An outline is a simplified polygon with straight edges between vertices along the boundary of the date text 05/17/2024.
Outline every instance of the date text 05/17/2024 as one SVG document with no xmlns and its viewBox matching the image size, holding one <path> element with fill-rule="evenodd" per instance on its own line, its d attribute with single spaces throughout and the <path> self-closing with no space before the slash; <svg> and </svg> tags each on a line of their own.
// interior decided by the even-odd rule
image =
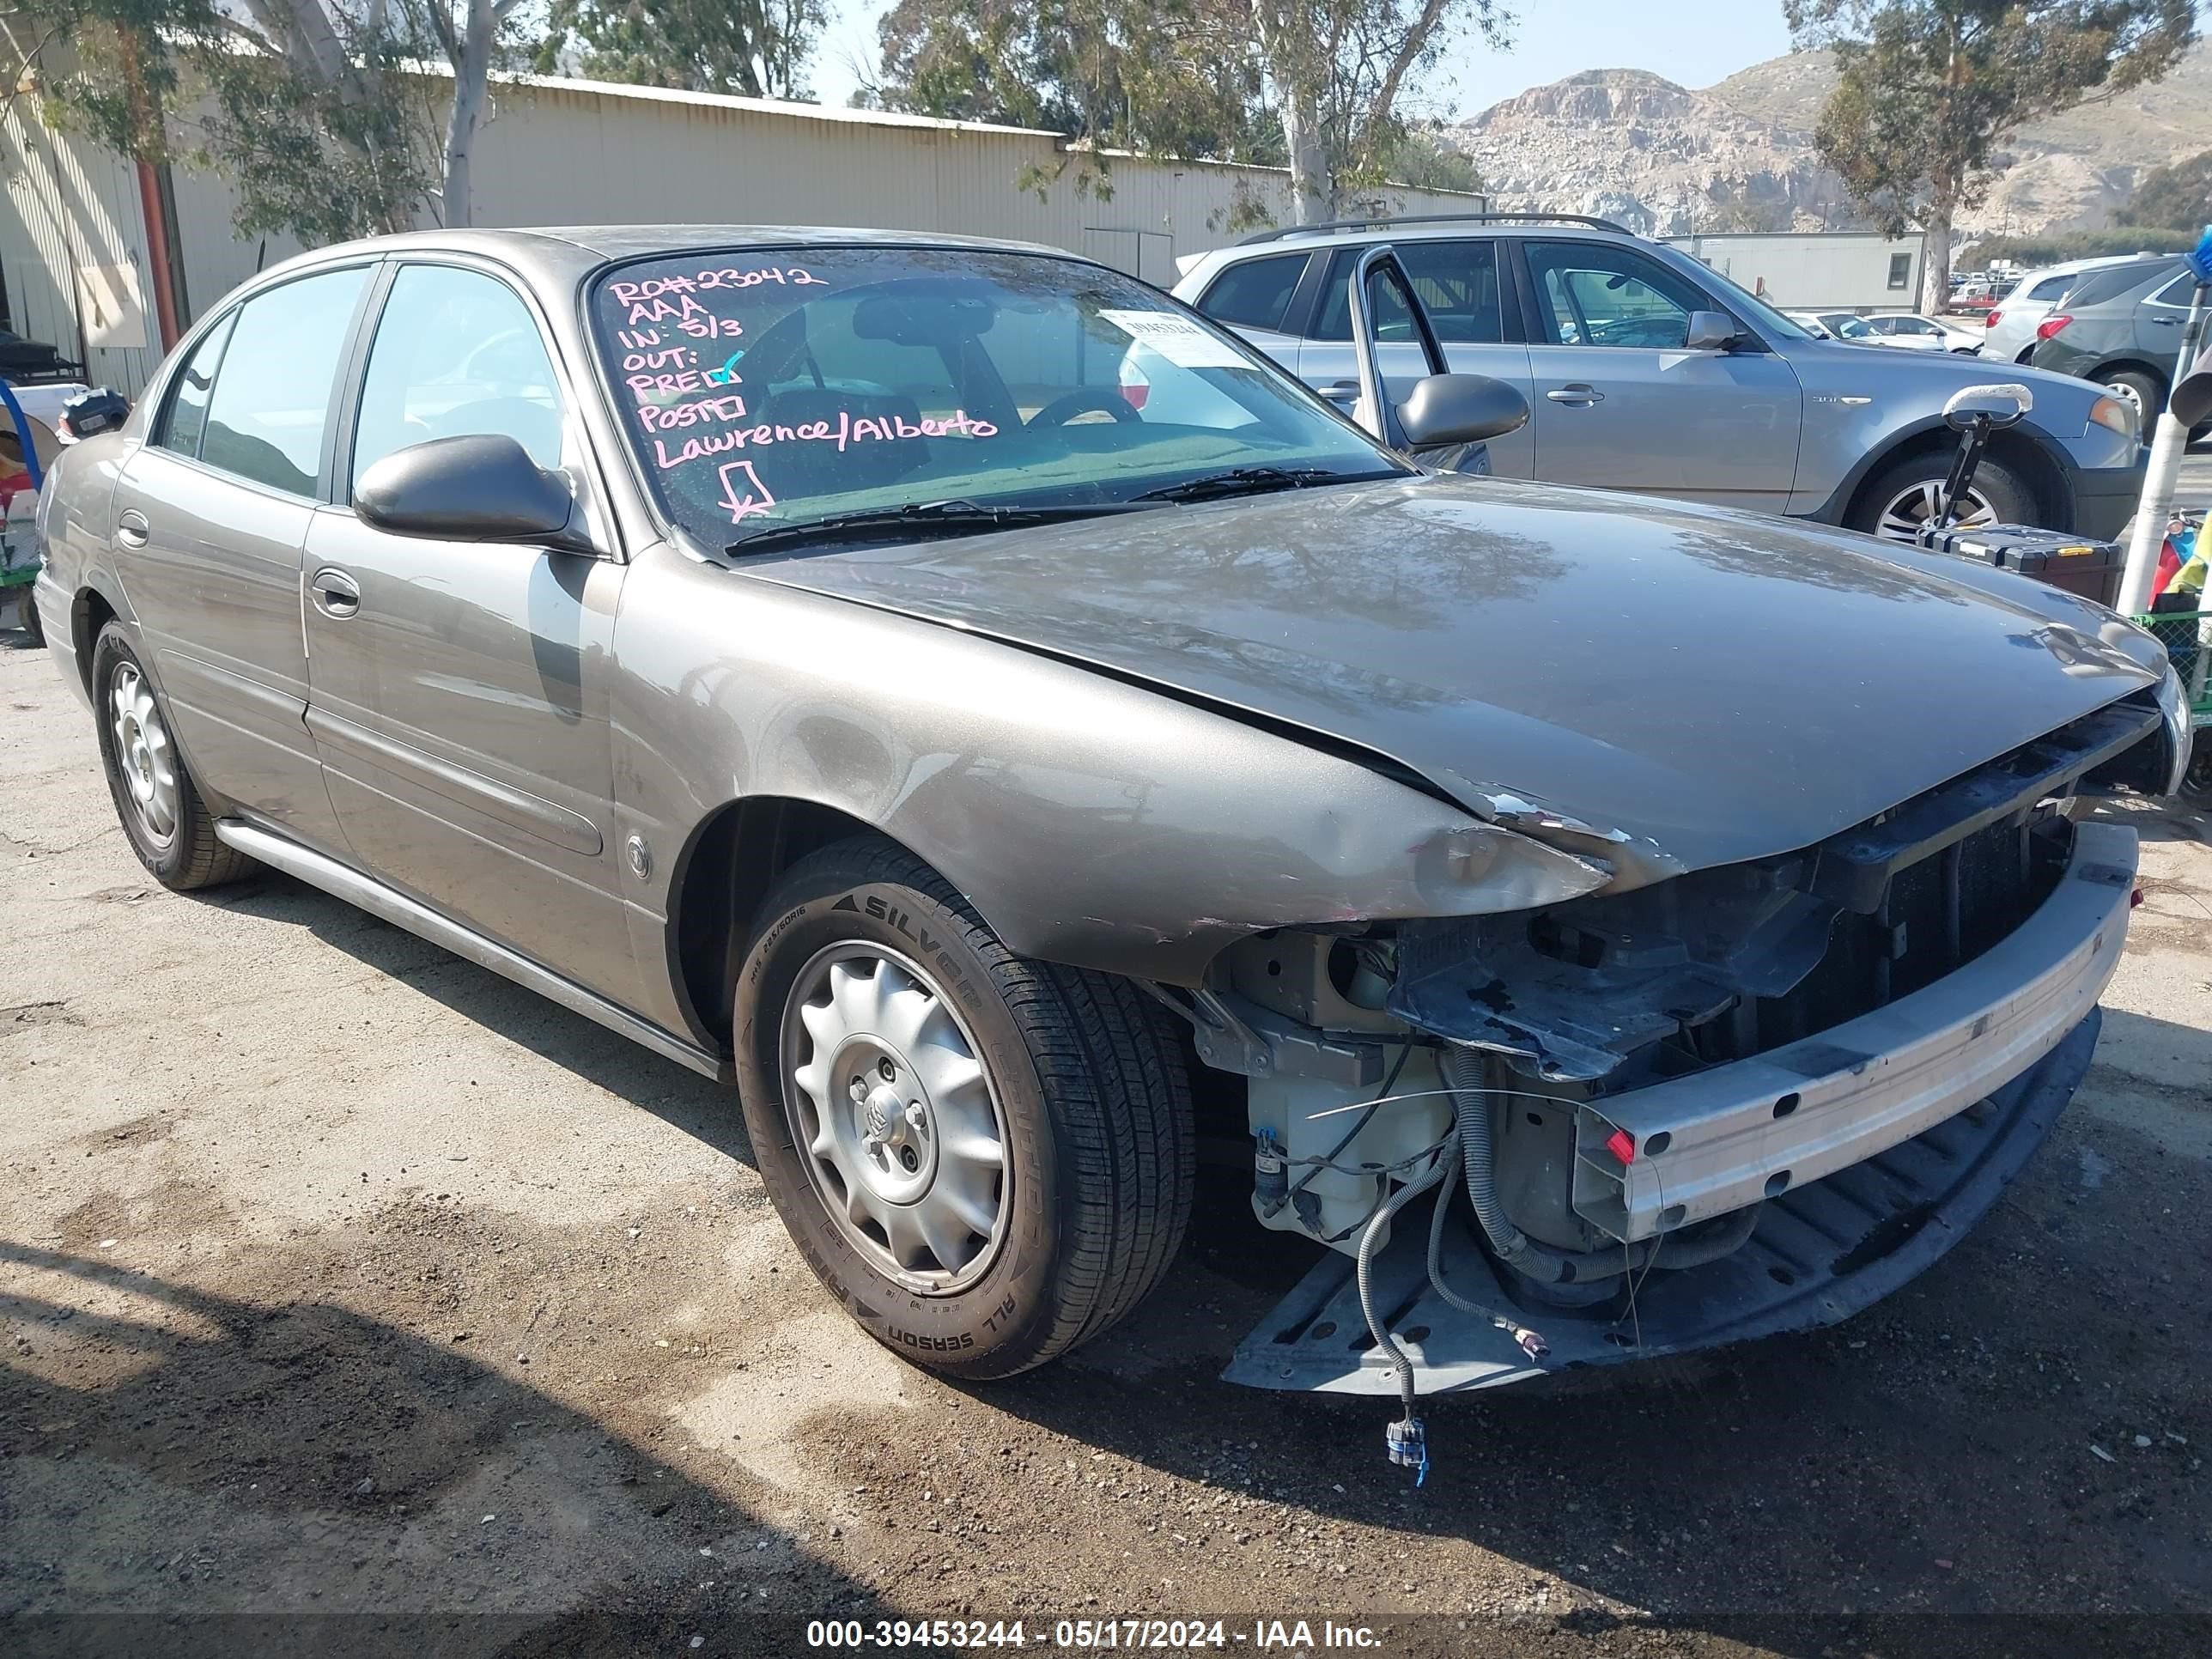
<svg viewBox="0 0 2212 1659">
<path fill-rule="evenodd" d="M 1181 1651 L 1241 1648 L 1255 1650 L 1376 1650 L 1382 1640 L 1369 1626 L 1329 1620 L 1252 1619 L 1248 1624 L 1194 1619 L 1088 1618 L 1031 1624 L 1024 1620 L 812 1620 L 805 1627 L 807 1646 L 824 1650 L 927 1648 L 982 1649 L 1024 1648 Z"/>
</svg>

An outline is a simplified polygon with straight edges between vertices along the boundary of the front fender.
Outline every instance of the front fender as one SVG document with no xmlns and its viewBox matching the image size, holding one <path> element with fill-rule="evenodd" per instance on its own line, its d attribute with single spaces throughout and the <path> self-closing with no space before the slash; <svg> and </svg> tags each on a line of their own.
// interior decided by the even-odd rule
<svg viewBox="0 0 2212 1659">
<path fill-rule="evenodd" d="M 1364 762 L 1091 670 L 894 613 L 756 580 L 659 546 L 632 566 L 617 619 L 613 709 L 618 825 L 668 855 L 629 895 L 642 921 L 665 920 L 675 854 L 696 826 L 731 800 L 770 795 L 824 805 L 878 829 L 944 873 L 1013 949 L 1029 956 L 1174 983 L 1194 984 L 1222 945 L 1264 927 L 1516 908 L 1601 883 L 1603 869 L 1474 818 L 1462 809 Z"/>
</svg>

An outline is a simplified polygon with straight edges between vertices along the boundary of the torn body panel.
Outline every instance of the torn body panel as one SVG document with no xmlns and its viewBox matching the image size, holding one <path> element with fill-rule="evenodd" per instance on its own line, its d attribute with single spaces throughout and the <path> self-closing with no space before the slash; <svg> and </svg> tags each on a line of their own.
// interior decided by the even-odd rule
<svg viewBox="0 0 2212 1659">
<path fill-rule="evenodd" d="M 1677 1064 L 1735 1060 L 1838 1024 L 1964 964 L 2014 928 L 2050 885 L 2063 825 L 2038 804 L 2069 794 L 2075 781 L 2159 735 L 2158 708 L 2132 701 L 2094 712 L 1796 856 L 1696 872 L 1622 895 L 1610 892 L 1535 915 L 1433 920 L 1401 928 L 1390 1011 L 1432 1036 L 1507 1055 L 1523 1073 L 1549 1083 L 1605 1080 L 1655 1044 L 1671 1043 Z M 1650 1063 L 1624 1080 L 1649 1078 Z"/>
<path fill-rule="evenodd" d="M 1689 1272 L 1667 1272 L 1664 1249 L 1633 1299 L 1577 1312 L 1525 1307 L 1459 1215 L 1448 1217 L 1442 1268 L 1457 1294 L 1497 1311 L 1492 1317 L 1471 1316 L 1449 1304 L 1431 1283 L 1423 1254 L 1428 1216 L 1417 1210 L 1375 1263 L 1375 1293 L 1392 1337 L 1414 1360 L 1419 1391 L 1436 1394 L 1499 1386 L 1577 1369 L 1680 1353 L 1838 1322 L 1894 1291 L 1939 1260 L 1989 1210 L 2047 1138 L 2090 1065 L 2100 1023 L 2094 1009 L 2039 1061 L 1984 1100 L 1883 1153 L 1765 1203 L 1748 1243 L 1735 1254 Z M 1395 1375 L 1368 1335 L 1348 1258 L 1328 1255 L 1239 1343 L 1224 1380 L 1261 1389 L 1389 1396 L 1399 1389 Z"/>
</svg>

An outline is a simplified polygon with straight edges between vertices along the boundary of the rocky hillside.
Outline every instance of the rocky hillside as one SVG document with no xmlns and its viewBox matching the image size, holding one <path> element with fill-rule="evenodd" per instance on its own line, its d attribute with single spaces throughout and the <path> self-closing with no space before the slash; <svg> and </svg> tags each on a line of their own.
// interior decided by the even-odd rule
<svg viewBox="0 0 2212 1659">
<path fill-rule="evenodd" d="M 1452 137 L 1475 158 L 1501 207 L 1601 213 L 1650 234 L 1846 228 L 1859 222 L 1838 182 L 1817 163 L 1809 137 L 1835 76 L 1826 53 L 1791 53 L 1751 67 L 1699 92 L 1638 70 L 1594 70 L 1526 91 L 1458 125 Z M 1961 218 L 1961 228 L 2043 232 L 2107 226 L 2143 171 L 2212 146 L 2212 47 L 2197 51 L 2166 82 L 2033 125 L 2008 145 L 2004 176 L 1983 208 Z"/>
</svg>

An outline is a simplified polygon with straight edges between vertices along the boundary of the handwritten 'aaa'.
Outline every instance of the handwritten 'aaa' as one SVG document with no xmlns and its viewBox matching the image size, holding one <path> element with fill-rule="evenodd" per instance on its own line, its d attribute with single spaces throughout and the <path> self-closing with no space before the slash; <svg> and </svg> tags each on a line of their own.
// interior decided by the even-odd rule
<svg viewBox="0 0 2212 1659">
<path fill-rule="evenodd" d="M 748 289 L 768 283 L 794 287 L 829 285 L 826 280 L 795 265 L 753 268 L 706 268 L 693 273 L 654 277 L 635 282 L 616 281 L 608 289 L 617 303 L 628 307 L 628 324 L 683 319 L 710 314 L 694 295 L 700 292 Z"/>
</svg>

